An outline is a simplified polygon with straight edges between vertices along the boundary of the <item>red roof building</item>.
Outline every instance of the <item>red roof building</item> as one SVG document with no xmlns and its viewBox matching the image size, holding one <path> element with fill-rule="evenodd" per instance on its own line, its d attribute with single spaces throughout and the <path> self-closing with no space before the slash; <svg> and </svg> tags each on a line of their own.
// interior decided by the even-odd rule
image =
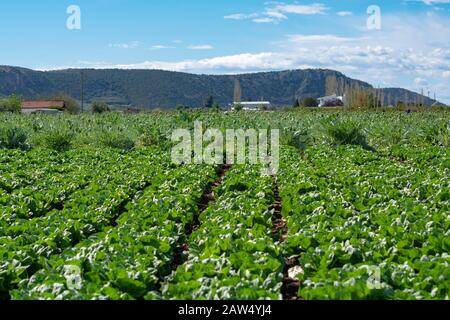
<svg viewBox="0 0 450 320">
<path fill-rule="evenodd" d="M 29 100 L 31 101 L 23 101 L 22 104 L 22 113 L 26 113 L 30 114 L 37 113 L 49 113 L 53 114 L 60 113 L 65 107 L 65 102 L 62 100 L 41 100 L 33 101 Z"/>
<path fill-rule="evenodd" d="M 22 109 L 53 109 L 58 108 L 63 109 L 65 106 L 65 102 L 62 100 L 40 100 L 36 101 L 23 101 L 22 104 Z"/>
</svg>

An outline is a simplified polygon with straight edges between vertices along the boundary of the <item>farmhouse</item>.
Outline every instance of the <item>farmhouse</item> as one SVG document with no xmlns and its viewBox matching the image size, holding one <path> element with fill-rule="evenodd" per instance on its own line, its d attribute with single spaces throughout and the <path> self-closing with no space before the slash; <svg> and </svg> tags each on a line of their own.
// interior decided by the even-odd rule
<svg viewBox="0 0 450 320">
<path fill-rule="evenodd" d="M 271 107 L 271 103 L 268 101 L 257 101 L 253 102 L 234 102 L 233 110 L 237 109 L 236 108 L 236 106 L 241 106 L 243 111 L 255 111 L 266 110 L 270 108 Z"/>
<path fill-rule="evenodd" d="M 31 114 L 36 113 L 57 114 L 62 112 L 65 108 L 65 102 L 62 100 L 37 100 L 35 101 L 29 100 L 22 102 L 22 113 Z"/>
<path fill-rule="evenodd" d="M 331 107 L 344 106 L 345 104 L 345 97 L 341 96 L 337 96 L 335 93 L 334 95 L 318 98 L 318 106 L 321 107 Z"/>
</svg>

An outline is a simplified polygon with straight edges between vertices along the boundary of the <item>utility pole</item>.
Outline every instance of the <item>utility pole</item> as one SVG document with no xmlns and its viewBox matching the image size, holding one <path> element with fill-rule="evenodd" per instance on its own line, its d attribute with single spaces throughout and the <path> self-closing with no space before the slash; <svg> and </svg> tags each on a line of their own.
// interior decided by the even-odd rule
<svg viewBox="0 0 450 320">
<path fill-rule="evenodd" d="M 240 103 L 242 98 L 242 91 L 241 87 L 240 82 L 239 80 L 235 80 L 234 98 L 234 103 Z"/>
<path fill-rule="evenodd" d="M 84 111 L 84 72 L 85 71 L 81 70 L 81 113 L 85 112 Z"/>
<path fill-rule="evenodd" d="M 422 87 L 421 91 L 420 102 L 420 106 L 423 107 L 424 105 L 424 90 Z"/>
</svg>

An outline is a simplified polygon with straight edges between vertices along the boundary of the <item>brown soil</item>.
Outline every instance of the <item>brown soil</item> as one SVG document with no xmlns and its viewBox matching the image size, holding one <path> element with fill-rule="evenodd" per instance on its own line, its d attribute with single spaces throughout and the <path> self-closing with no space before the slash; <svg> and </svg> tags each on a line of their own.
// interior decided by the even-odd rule
<svg viewBox="0 0 450 320">
<path fill-rule="evenodd" d="M 281 242 L 285 241 L 287 236 L 288 230 L 287 222 L 282 215 L 282 200 L 279 191 L 278 185 L 276 183 L 273 190 L 275 197 L 275 201 L 272 207 L 274 209 L 273 222 L 273 227 L 272 232 L 274 240 Z M 300 281 L 289 278 L 288 274 L 288 270 L 300 264 L 297 259 L 290 259 L 286 260 L 283 272 L 283 281 L 281 291 L 284 300 L 302 300 L 298 295 L 298 291 L 301 285 Z"/>
<path fill-rule="evenodd" d="M 226 164 L 219 167 L 217 180 L 209 184 L 202 196 L 198 204 L 199 214 L 195 215 L 192 224 L 187 228 L 186 233 L 186 240 L 194 232 L 200 227 L 199 217 L 201 213 L 205 211 L 210 205 L 216 201 L 216 196 L 215 192 L 216 188 L 222 184 L 226 173 L 231 169 L 231 165 Z M 186 253 L 189 249 L 189 243 L 184 243 L 178 247 L 175 253 L 174 260 L 174 269 L 181 265 L 185 262 L 186 258 Z"/>
<path fill-rule="evenodd" d="M 302 298 L 298 297 L 298 291 L 301 285 L 300 281 L 296 280 L 294 280 L 288 277 L 288 270 L 300 264 L 298 260 L 294 258 L 295 259 L 288 259 L 286 262 L 284 269 L 283 278 L 283 282 L 281 290 L 281 292 L 283 296 L 283 300 L 303 300 Z"/>
</svg>

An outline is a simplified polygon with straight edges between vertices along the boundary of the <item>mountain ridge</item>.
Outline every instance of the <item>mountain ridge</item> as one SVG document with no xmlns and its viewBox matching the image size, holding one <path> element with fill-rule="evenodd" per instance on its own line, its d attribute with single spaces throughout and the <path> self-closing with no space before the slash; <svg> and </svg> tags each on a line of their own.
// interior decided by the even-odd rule
<svg viewBox="0 0 450 320">
<path fill-rule="evenodd" d="M 344 88 L 356 87 L 369 90 L 374 90 L 373 86 L 366 82 L 351 78 L 338 71 L 327 69 L 300 69 L 227 75 L 195 74 L 183 72 L 160 70 L 134 69 L 65 69 L 46 71 L 40 71 L 14 66 L 0 66 L 0 97 L 16 93 L 26 99 L 45 99 L 58 94 L 65 93 L 79 100 L 81 96 L 81 71 L 84 75 L 84 91 L 86 103 L 99 100 L 115 105 L 149 108 L 171 108 L 181 105 L 196 107 L 201 106 L 208 96 L 213 96 L 214 100 L 224 106 L 232 103 L 235 80 L 239 80 L 242 88 L 242 100 L 258 101 L 262 99 L 271 101 L 274 106 L 291 106 L 295 100 L 310 97 L 318 98 L 326 95 L 330 80 L 333 79 L 335 90 L 343 92 Z M 411 91 L 401 88 L 384 88 L 379 90 L 384 96 L 384 104 L 395 103 L 406 99 L 410 102 L 424 101 L 427 106 L 439 102 Z"/>
</svg>

